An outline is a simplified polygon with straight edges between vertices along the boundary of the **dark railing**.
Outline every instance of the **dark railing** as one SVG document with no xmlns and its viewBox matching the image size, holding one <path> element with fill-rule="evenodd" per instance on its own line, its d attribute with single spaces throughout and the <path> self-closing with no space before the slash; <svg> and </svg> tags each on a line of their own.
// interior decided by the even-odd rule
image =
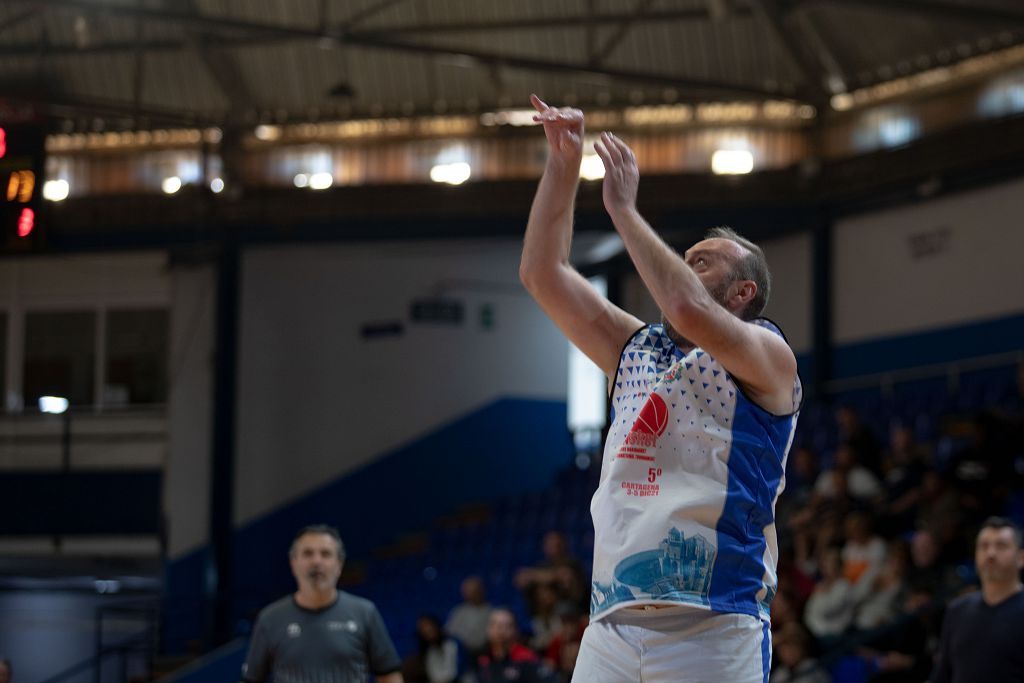
<svg viewBox="0 0 1024 683">
<path fill-rule="evenodd" d="M 152 680 L 153 665 L 159 641 L 159 614 L 155 601 L 97 607 L 95 620 L 96 650 L 93 655 L 64 669 L 46 679 L 41 683 L 64 683 L 75 680 L 84 680 L 83 674 L 90 672 L 93 683 L 128 683 L 132 664 L 136 664 L 135 670 L 141 674 L 142 680 Z M 140 623 L 140 630 L 130 636 L 112 644 L 105 641 L 104 628 L 112 619 L 123 620 L 137 619 Z M 118 666 L 119 670 L 114 678 L 109 677 L 110 665 Z"/>
</svg>

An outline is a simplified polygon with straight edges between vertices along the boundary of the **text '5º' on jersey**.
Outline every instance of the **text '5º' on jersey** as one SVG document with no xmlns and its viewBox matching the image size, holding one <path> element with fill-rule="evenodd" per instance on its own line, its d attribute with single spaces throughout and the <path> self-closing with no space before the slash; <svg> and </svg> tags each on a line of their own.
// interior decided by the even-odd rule
<svg viewBox="0 0 1024 683">
<path fill-rule="evenodd" d="M 725 369 L 699 347 L 685 353 L 672 342 L 662 325 L 649 325 L 632 336 L 623 350 L 612 388 L 609 431 L 604 450 L 600 483 L 591 505 L 595 536 L 591 612 L 595 620 L 620 607 L 651 603 L 678 604 L 727 613 L 742 613 L 768 620 L 768 607 L 776 591 L 777 542 L 773 506 L 784 485 L 785 462 L 793 438 L 802 397 L 799 376 L 794 383 L 792 413 L 773 415 L 750 401 Z M 752 322 L 782 336 L 780 328 L 763 318 Z"/>
</svg>

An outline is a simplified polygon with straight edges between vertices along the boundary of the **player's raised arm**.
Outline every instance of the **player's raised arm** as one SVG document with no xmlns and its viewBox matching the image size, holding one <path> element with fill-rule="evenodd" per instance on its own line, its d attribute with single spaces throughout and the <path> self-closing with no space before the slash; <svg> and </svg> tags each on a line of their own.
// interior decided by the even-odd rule
<svg viewBox="0 0 1024 683">
<path fill-rule="evenodd" d="M 610 377 L 614 374 L 622 347 L 631 333 L 641 327 L 641 322 L 600 295 L 569 263 L 574 203 L 583 151 L 584 118 L 579 109 L 550 107 L 534 95 L 530 100 L 538 112 L 533 119 L 543 124 L 549 146 L 549 158 L 532 206 L 526 232 L 519 276 L 529 292 L 567 337 Z"/>
<path fill-rule="evenodd" d="M 634 153 L 623 141 L 609 133 L 603 133 L 595 147 L 606 168 L 603 184 L 604 203 L 642 279 L 667 320 L 679 335 L 712 355 L 737 379 L 755 402 L 771 412 L 785 414 L 795 411 L 793 390 L 797 363 L 791 349 L 780 336 L 747 320 L 760 314 L 759 310 L 750 315 L 751 309 L 757 306 L 759 287 L 755 280 L 742 277 L 744 260 L 753 255 L 739 240 L 715 238 L 702 241 L 687 252 L 685 259 L 664 243 L 639 213 L 636 206 L 639 172 Z"/>
</svg>

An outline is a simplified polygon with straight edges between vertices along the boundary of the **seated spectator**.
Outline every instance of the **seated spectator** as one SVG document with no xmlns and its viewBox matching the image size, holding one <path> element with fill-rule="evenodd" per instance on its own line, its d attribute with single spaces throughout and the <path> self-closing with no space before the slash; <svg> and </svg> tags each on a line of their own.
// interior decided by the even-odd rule
<svg viewBox="0 0 1024 683">
<path fill-rule="evenodd" d="M 842 549 L 843 575 L 851 585 L 858 599 L 867 594 L 882 568 L 886 552 L 885 542 L 872 532 L 870 515 L 862 512 L 854 512 L 847 516 L 844 526 L 846 541 Z"/>
<path fill-rule="evenodd" d="M 911 539 L 910 553 L 911 561 L 908 579 L 911 596 L 928 596 L 932 599 L 945 600 L 957 593 L 963 586 L 963 582 L 958 576 L 954 567 L 942 561 L 944 549 L 929 530 L 922 530 L 915 533 Z M 910 609 L 924 606 L 915 604 Z"/>
<path fill-rule="evenodd" d="M 923 476 L 932 461 L 931 449 L 915 442 L 912 429 L 905 426 L 897 426 L 892 429 L 889 448 L 883 455 L 882 464 L 884 476 L 884 501 L 881 507 L 883 529 L 892 535 L 913 529 L 915 508 L 921 498 Z"/>
<path fill-rule="evenodd" d="M 936 543 L 940 551 L 947 551 L 959 536 L 962 518 L 959 497 L 947 478 L 934 471 L 929 471 L 924 474 L 922 485 L 922 495 L 918 507 L 916 522 L 917 529 L 927 531 Z"/>
<path fill-rule="evenodd" d="M 881 474 L 881 447 L 878 439 L 862 420 L 855 410 L 848 406 L 842 406 L 836 412 L 836 419 L 841 440 L 851 447 L 855 459 L 872 473 L 877 476 Z"/>
<path fill-rule="evenodd" d="M 533 567 L 519 569 L 514 578 L 514 584 L 522 592 L 532 615 L 536 612 L 536 588 L 545 583 L 554 587 L 559 601 L 567 601 L 582 608 L 589 608 L 589 588 L 586 582 L 581 563 L 569 553 L 564 535 L 556 531 L 549 531 L 544 535 L 542 543 L 544 558 L 541 563 Z"/>
<path fill-rule="evenodd" d="M 909 549 L 904 541 L 897 540 L 890 543 L 881 570 L 873 581 L 864 599 L 857 605 L 854 624 L 858 630 L 869 630 L 878 628 L 891 623 L 901 614 L 901 608 L 907 592 L 907 578 L 909 563 Z"/>
<path fill-rule="evenodd" d="M 785 625 L 774 639 L 774 651 L 777 664 L 769 679 L 771 683 L 830 683 L 831 677 L 811 655 L 811 641 L 806 631 L 797 623 Z"/>
<path fill-rule="evenodd" d="M 856 452 L 851 444 L 843 443 L 836 450 L 834 468 L 825 471 L 820 474 L 815 485 L 815 493 L 819 496 L 825 498 L 833 498 L 840 492 L 837 485 L 835 472 L 845 473 L 847 488 L 850 496 L 861 501 L 870 501 L 878 499 L 882 496 L 883 490 L 877 477 L 867 468 L 860 463 Z"/>
<path fill-rule="evenodd" d="M 841 551 L 833 546 L 824 551 L 819 562 L 822 576 L 806 605 L 804 618 L 805 624 L 812 634 L 824 644 L 831 642 L 846 631 L 852 623 L 854 612 L 854 604 L 851 584 L 842 575 Z"/>
<path fill-rule="evenodd" d="M 4 658 L 0 660 L 0 683 L 11 683 L 12 679 L 12 670 L 11 663 L 9 659 Z"/>
<path fill-rule="evenodd" d="M 543 583 L 535 586 L 533 611 L 530 622 L 532 633 L 529 644 L 536 652 L 544 652 L 561 626 L 561 621 L 557 613 L 558 606 L 568 602 L 559 602 L 558 595 L 552 584 Z"/>
<path fill-rule="evenodd" d="M 487 643 L 487 627 L 493 607 L 487 602 L 485 588 L 482 578 L 474 575 L 463 580 L 461 587 L 463 602 L 455 606 L 450 613 L 445 626 L 445 631 L 461 643 L 470 662 L 475 662 L 477 657 L 485 650 Z"/>
<path fill-rule="evenodd" d="M 416 629 L 418 647 L 417 652 L 406 659 L 402 667 L 403 676 L 406 683 L 454 683 L 458 675 L 458 662 L 459 656 L 457 643 L 443 633 L 439 619 L 429 614 L 418 618 Z"/>
<path fill-rule="evenodd" d="M 488 644 L 485 652 L 478 657 L 475 678 L 479 683 L 496 683 L 508 681 L 515 681 L 521 683 L 538 683 L 549 680 L 550 676 L 540 666 L 538 657 L 532 650 L 518 642 L 519 633 L 514 614 L 509 609 L 497 608 L 491 614 L 487 629 Z"/>
<path fill-rule="evenodd" d="M 560 603 L 555 610 L 559 625 L 558 629 L 551 638 L 542 658 L 542 662 L 547 668 L 552 670 L 562 679 L 569 682 L 573 670 L 587 620 L 576 608 L 568 603 Z"/>
</svg>

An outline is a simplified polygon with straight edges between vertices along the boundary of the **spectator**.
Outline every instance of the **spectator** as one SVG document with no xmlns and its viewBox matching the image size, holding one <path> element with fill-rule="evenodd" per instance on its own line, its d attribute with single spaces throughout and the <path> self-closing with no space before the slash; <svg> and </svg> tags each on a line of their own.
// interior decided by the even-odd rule
<svg viewBox="0 0 1024 683">
<path fill-rule="evenodd" d="M 11 683 L 12 679 L 12 668 L 10 660 L 6 658 L 2 658 L 0 661 L 0 683 Z"/>
<path fill-rule="evenodd" d="M 882 506 L 883 529 L 893 534 L 904 532 L 913 528 L 915 508 L 922 496 L 922 483 L 925 472 L 933 457 L 929 449 L 915 442 L 912 429 L 905 426 L 895 426 L 891 432 L 889 449 L 883 454 L 882 464 L 884 476 L 884 502 Z"/>
<path fill-rule="evenodd" d="M 838 448 L 835 455 L 835 468 L 821 472 L 815 485 L 815 493 L 824 498 L 834 498 L 840 493 L 840 489 L 837 485 L 835 473 L 840 472 L 846 475 L 848 493 L 855 499 L 862 501 L 869 501 L 881 498 L 883 490 L 876 475 L 861 463 L 854 447 L 848 443 L 843 443 Z"/>
<path fill-rule="evenodd" d="M 431 615 L 424 615 L 417 620 L 416 631 L 418 645 L 417 652 L 403 661 L 403 675 L 407 683 L 453 683 L 458 675 L 458 647 L 455 641 L 444 635 L 439 619 Z"/>
<path fill-rule="evenodd" d="M 553 635 L 543 655 L 542 662 L 548 668 L 553 670 L 566 680 L 570 680 L 575 661 L 575 654 L 578 654 L 578 649 L 587 621 L 576 608 L 568 603 L 562 603 L 555 609 L 559 625 L 558 629 Z"/>
<path fill-rule="evenodd" d="M 1024 566 L 1021 531 L 1013 522 L 1004 518 L 988 518 L 976 538 L 975 563 L 981 583 L 981 590 L 959 598 L 949 605 L 944 621 L 934 683 L 973 683 L 977 681 L 1024 682 L 1024 650 L 1021 646 L 1021 635 L 1024 631 L 1024 591 L 1019 575 Z"/>
<path fill-rule="evenodd" d="M 909 562 L 909 550 L 905 542 L 897 540 L 890 543 L 882 568 L 871 584 L 869 592 L 857 607 L 854 622 L 857 629 L 862 630 L 875 629 L 890 623 L 900 614 L 900 608 L 907 591 L 907 578 Z"/>
<path fill-rule="evenodd" d="M 886 548 L 884 540 L 872 533 L 870 516 L 862 512 L 854 512 L 846 517 L 844 526 L 846 541 L 842 549 L 843 575 L 851 585 L 858 597 L 865 596 L 870 589 L 882 567 L 885 558 Z"/>
<path fill-rule="evenodd" d="M 514 578 L 514 582 L 517 588 L 522 591 L 532 614 L 536 613 L 536 588 L 542 584 L 549 584 L 555 588 L 558 599 L 568 601 L 578 606 L 589 608 L 589 590 L 585 581 L 582 566 L 578 560 L 569 553 L 564 535 L 556 531 L 548 531 L 543 538 L 542 545 L 544 560 L 537 566 L 519 569 Z"/>
<path fill-rule="evenodd" d="M 783 627 L 775 637 L 774 651 L 776 655 L 777 665 L 770 677 L 770 683 L 830 683 L 831 677 L 811 655 L 811 641 L 806 631 L 798 624 L 792 623 Z"/>
<path fill-rule="evenodd" d="M 850 446 L 857 461 L 875 475 L 881 475 L 881 446 L 876 436 L 863 422 L 858 414 L 850 406 L 844 406 L 837 409 L 836 416 L 841 440 Z"/>
<path fill-rule="evenodd" d="M 829 643 L 846 631 L 852 622 L 854 611 L 852 585 L 843 577 L 841 554 L 839 548 L 831 547 L 822 552 L 820 563 L 822 577 L 807 603 L 805 610 L 805 624 L 814 636 L 824 643 Z"/>
<path fill-rule="evenodd" d="M 519 683 L 539 683 L 549 678 L 542 673 L 537 655 L 531 650 L 518 642 L 519 635 L 514 614 L 509 609 L 499 608 L 492 611 L 487 628 L 488 643 L 486 652 L 478 657 L 476 679 L 479 683 L 500 683 L 508 681 L 515 681 Z"/>
<path fill-rule="evenodd" d="M 934 471 L 927 471 L 923 477 L 922 496 L 918 509 L 916 525 L 918 529 L 927 531 L 937 543 L 940 550 L 946 550 L 959 534 L 961 518 L 960 504 L 957 494 L 947 478 Z"/>
<path fill-rule="evenodd" d="M 560 604 L 554 585 L 543 583 L 536 586 L 534 593 L 534 609 L 530 623 L 532 631 L 530 645 L 536 652 L 544 652 L 555 635 L 559 631 L 561 624 L 556 609 Z"/>
<path fill-rule="evenodd" d="M 448 634 L 460 641 L 464 648 L 470 662 L 475 662 L 477 657 L 485 651 L 487 643 L 487 628 L 490 615 L 493 609 L 486 599 L 486 592 L 483 580 L 478 576 L 472 575 L 463 580 L 461 587 L 463 602 L 455 606 L 450 613 L 446 623 L 445 630 Z"/>
</svg>

